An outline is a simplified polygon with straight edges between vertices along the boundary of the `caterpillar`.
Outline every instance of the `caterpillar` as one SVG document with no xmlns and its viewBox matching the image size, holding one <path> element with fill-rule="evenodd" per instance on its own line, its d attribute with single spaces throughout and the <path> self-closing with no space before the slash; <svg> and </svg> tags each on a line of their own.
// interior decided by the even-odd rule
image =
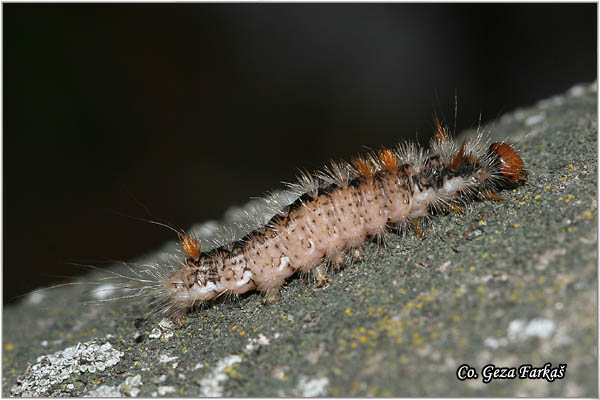
<svg viewBox="0 0 600 400">
<path fill-rule="evenodd" d="M 127 278 L 143 285 L 134 296 L 151 294 L 157 298 L 157 308 L 167 313 L 179 327 L 184 325 L 188 311 L 198 305 L 207 303 L 223 294 L 238 295 L 254 290 L 265 293 L 265 302 L 277 301 L 280 288 L 287 279 L 298 272 L 312 274 L 318 286 L 327 281 L 327 265 L 344 265 L 348 255 L 359 259 L 366 240 L 379 238 L 389 230 L 412 231 L 423 238 L 422 221 L 434 214 L 451 211 L 463 214 L 462 206 L 473 200 L 503 200 L 497 193 L 503 189 L 527 182 L 528 174 L 522 159 L 512 146 L 503 142 L 488 143 L 479 129 L 476 135 L 459 146 L 450 135 L 448 127 L 434 119 L 435 132 L 427 152 L 414 143 L 402 143 L 395 149 L 384 149 L 358 157 L 351 162 L 334 162 L 315 174 L 301 173 L 297 183 L 287 184 L 296 199 L 290 203 L 267 199 L 275 215 L 266 221 L 253 221 L 258 226 L 244 236 L 204 252 L 197 235 L 178 231 L 181 254 L 172 257 L 172 262 L 135 272 L 138 278 Z"/>
</svg>

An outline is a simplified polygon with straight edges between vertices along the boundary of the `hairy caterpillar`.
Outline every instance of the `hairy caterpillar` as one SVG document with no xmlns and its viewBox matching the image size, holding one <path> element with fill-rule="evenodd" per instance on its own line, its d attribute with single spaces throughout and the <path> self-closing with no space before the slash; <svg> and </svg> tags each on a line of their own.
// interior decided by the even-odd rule
<svg viewBox="0 0 600 400">
<path fill-rule="evenodd" d="M 333 163 L 317 174 L 301 174 L 298 183 L 289 185 L 297 198 L 291 203 L 268 200 L 275 214 L 267 221 L 254 221 L 255 228 L 239 240 L 232 240 L 209 251 L 202 251 L 199 239 L 195 235 L 178 232 L 182 252 L 169 265 L 158 265 L 135 273 L 137 277 L 128 279 L 142 285 L 125 285 L 126 289 L 137 290 L 131 297 L 151 294 L 157 297 L 158 308 L 168 313 L 179 326 L 184 325 L 187 311 L 199 304 L 211 301 L 224 293 L 237 295 L 253 290 L 264 292 L 266 301 L 274 301 L 285 280 L 299 271 L 312 274 L 319 285 L 326 281 L 326 264 L 342 265 L 348 252 L 357 258 L 366 239 L 379 237 L 388 229 L 412 230 L 422 237 L 421 219 L 442 211 L 462 212 L 461 206 L 466 202 L 477 199 L 502 200 L 497 192 L 506 187 L 527 181 L 528 175 L 521 158 L 511 145 L 501 142 L 486 144 L 481 131 L 471 140 L 464 140 L 459 147 L 444 126 L 436 119 L 434 136 L 428 153 L 414 144 L 400 144 L 396 150 L 385 149 L 357 158 L 352 163 Z"/>
</svg>

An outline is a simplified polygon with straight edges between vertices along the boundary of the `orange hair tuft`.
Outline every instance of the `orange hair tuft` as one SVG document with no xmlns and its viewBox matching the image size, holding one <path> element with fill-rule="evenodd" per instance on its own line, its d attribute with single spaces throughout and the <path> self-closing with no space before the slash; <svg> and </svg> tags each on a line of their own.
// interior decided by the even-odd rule
<svg viewBox="0 0 600 400">
<path fill-rule="evenodd" d="M 373 169 L 370 163 L 363 158 L 359 158 L 354 161 L 354 163 L 355 167 L 359 175 L 363 178 L 369 180 L 373 178 Z"/>
<path fill-rule="evenodd" d="M 383 149 L 385 150 L 382 150 L 379 156 L 380 161 L 383 166 L 387 171 L 392 172 L 396 171 L 398 166 L 398 161 L 396 156 L 392 150 L 388 149 Z"/>
<path fill-rule="evenodd" d="M 190 258 L 194 258 L 195 259 L 199 257 L 200 253 L 200 247 L 199 243 L 196 239 L 189 235 L 183 235 L 180 241 L 180 243 L 184 250 Z"/>
</svg>

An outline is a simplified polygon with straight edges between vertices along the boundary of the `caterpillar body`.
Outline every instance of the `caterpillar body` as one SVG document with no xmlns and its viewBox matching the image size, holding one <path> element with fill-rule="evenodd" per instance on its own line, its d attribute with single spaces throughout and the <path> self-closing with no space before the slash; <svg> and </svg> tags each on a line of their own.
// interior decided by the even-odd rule
<svg viewBox="0 0 600 400">
<path fill-rule="evenodd" d="M 458 146 L 449 134 L 448 128 L 435 120 L 435 133 L 428 152 L 411 143 L 399 145 L 396 150 L 386 149 L 357 158 L 350 163 L 333 163 L 317 174 L 301 174 L 298 183 L 290 185 L 297 198 L 290 204 L 273 204 L 275 215 L 243 237 L 207 251 L 202 251 L 199 239 L 194 235 L 182 232 L 179 236 L 182 253 L 169 264 L 147 270 L 145 277 L 136 279 L 144 284 L 142 292 L 158 295 L 159 307 L 170 315 L 177 325 L 183 325 L 188 311 L 195 306 L 212 300 L 223 294 L 237 295 L 253 290 L 264 292 L 266 301 L 274 301 L 285 280 L 297 272 L 312 273 L 318 284 L 326 281 L 326 264 L 343 264 L 347 254 L 358 257 L 366 239 L 380 237 L 389 229 L 412 230 L 422 237 L 421 220 L 441 211 L 462 212 L 461 206 L 470 201 L 478 199 L 502 200 L 497 192 L 504 188 L 526 182 L 528 177 L 523 161 L 514 148 L 502 141 L 488 145 L 481 132 Z"/>
</svg>

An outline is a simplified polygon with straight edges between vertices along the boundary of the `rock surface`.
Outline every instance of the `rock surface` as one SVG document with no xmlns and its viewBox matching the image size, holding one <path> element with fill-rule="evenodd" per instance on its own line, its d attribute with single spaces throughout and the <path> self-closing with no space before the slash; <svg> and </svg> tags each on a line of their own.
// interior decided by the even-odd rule
<svg viewBox="0 0 600 400">
<path fill-rule="evenodd" d="M 597 90 L 595 85 L 578 85 L 566 93 L 502 116 L 492 129 L 494 139 L 510 139 L 519 149 L 531 176 L 527 185 L 502 193 L 505 202 L 478 202 L 467 207 L 465 216 L 454 214 L 436 216 L 425 230 L 425 241 L 413 235 L 391 235 L 385 250 L 369 243 L 364 261 L 334 274 L 325 288 L 318 288 L 302 279 L 290 279 L 278 303 L 265 307 L 256 292 L 191 313 L 184 329 L 175 330 L 158 315 L 144 316 L 148 310 L 143 303 L 126 302 L 89 306 L 82 304 L 83 286 L 75 285 L 32 294 L 16 305 L 5 307 L 3 315 L 3 395 L 82 396 L 416 396 L 597 396 Z M 544 379 L 495 380 L 485 385 L 481 375 L 483 366 L 516 367 L 526 364 L 542 368 L 546 363 L 567 365 L 565 377 L 551 382 Z M 455 374 L 462 363 L 475 368 L 479 378 L 460 381 Z M 147 257 L 154 261 L 162 252 Z"/>
</svg>

